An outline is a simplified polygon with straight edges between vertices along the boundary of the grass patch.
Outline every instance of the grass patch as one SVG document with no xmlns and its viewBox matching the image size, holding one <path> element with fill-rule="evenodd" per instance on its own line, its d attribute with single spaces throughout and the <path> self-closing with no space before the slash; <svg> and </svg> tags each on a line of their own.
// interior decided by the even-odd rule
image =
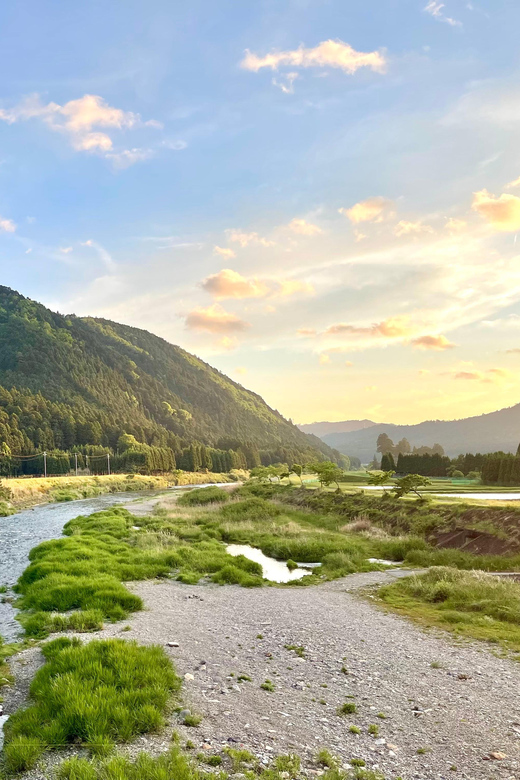
<svg viewBox="0 0 520 780">
<path fill-rule="evenodd" d="M 291 645 L 284 645 L 285 649 L 289 650 L 290 651 L 294 651 L 297 656 L 301 658 L 305 658 L 305 650 L 304 646 L 298 646 L 293 644 Z"/>
<path fill-rule="evenodd" d="M 36 674 L 30 688 L 31 706 L 12 714 L 5 726 L 5 763 L 9 772 L 19 772 L 31 769 L 44 751 L 59 748 L 72 743 L 85 745 L 94 755 L 104 755 L 113 748 L 115 741 L 127 742 L 140 733 L 159 730 L 162 726 L 172 695 L 180 689 L 180 681 L 161 647 L 141 647 L 134 643 L 121 640 L 93 641 L 83 646 L 77 639 L 60 638 L 44 645 L 42 651 L 47 661 Z"/>
<path fill-rule="evenodd" d="M 349 714 L 353 714 L 357 712 L 357 708 L 355 702 L 346 702 L 337 709 L 337 715 L 344 716 Z"/>
<path fill-rule="evenodd" d="M 6 644 L 0 635 L 0 689 L 5 686 L 12 684 L 14 680 L 7 662 L 7 659 L 16 653 L 20 648 L 14 644 Z M 2 701 L 1 696 L 0 697 L 0 701 Z"/>
<path fill-rule="evenodd" d="M 230 498 L 229 493 L 216 486 L 209 486 L 211 487 L 193 489 L 181 495 L 178 499 L 177 503 L 181 506 L 201 506 L 211 504 L 226 503 Z"/>
<path fill-rule="evenodd" d="M 274 692 L 275 688 L 274 684 L 271 680 L 267 679 L 260 685 L 260 688 L 269 692 Z"/>
<path fill-rule="evenodd" d="M 498 643 L 509 651 L 520 652 L 520 583 L 481 572 L 470 572 L 442 567 L 430 569 L 427 573 L 402 579 L 379 590 L 379 596 L 386 605 L 426 625 L 436 626 L 472 638 Z M 431 668 L 440 668 L 434 661 Z"/>
</svg>

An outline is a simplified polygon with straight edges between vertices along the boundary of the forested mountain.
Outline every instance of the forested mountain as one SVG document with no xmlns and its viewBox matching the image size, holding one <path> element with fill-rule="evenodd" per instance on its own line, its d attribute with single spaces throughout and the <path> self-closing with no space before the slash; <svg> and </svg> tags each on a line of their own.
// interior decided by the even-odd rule
<svg viewBox="0 0 520 780">
<path fill-rule="evenodd" d="M 312 434 L 321 438 L 328 434 L 349 432 L 371 427 L 377 424 L 370 420 L 365 419 L 363 420 L 350 420 L 335 422 L 317 422 L 305 424 L 299 424 L 298 428 L 305 433 Z"/>
<path fill-rule="evenodd" d="M 453 421 L 427 421 L 414 425 L 377 424 L 369 428 L 345 433 L 332 433 L 323 435 L 323 440 L 332 447 L 336 448 L 342 453 L 359 457 L 364 464 L 371 461 L 376 450 L 378 436 L 383 433 L 387 435 L 396 442 L 405 437 L 412 447 L 430 446 L 437 441 L 449 457 L 455 457 L 461 453 L 472 452 L 488 453 L 500 451 L 507 452 L 516 452 L 520 439 L 520 404 L 517 405 L 487 414 Z"/>
<path fill-rule="evenodd" d="M 194 441 L 225 451 L 242 451 L 245 460 L 257 461 L 259 453 L 267 463 L 310 460 L 332 456 L 331 450 L 319 439 L 305 434 L 266 404 L 260 396 L 244 388 L 191 354 L 146 331 L 101 319 L 60 315 L 6 287 L 0 287 L 0 446 L 14 454 L 29 454 L 43 450 L 62 450 L 95 445 L 115 449 L 122 434 L 130 434 L 138 442 L 180 453 Z"/>
</svg>

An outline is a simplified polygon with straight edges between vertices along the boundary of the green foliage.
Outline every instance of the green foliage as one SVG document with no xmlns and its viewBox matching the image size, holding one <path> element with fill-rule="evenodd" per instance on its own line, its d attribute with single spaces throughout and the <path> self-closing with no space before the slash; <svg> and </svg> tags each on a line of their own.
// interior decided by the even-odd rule
<svg viewBox="0 0 520 780">
<path fill-rule="evenodd" d="M 230 500 L 229 493 L 216 486 L 190 490 L 180 496 L 177 503 L 182 506 L 201 506 L 213 503 L 224 503 Z"/>
<path fill-rule="evenodd" d="M 267 679 L 260 685 L 260 688 L 266 691 L 270 692 L 274 692 L 275 688 L 274 684 L 271 680 Z"/>
<path fill-rule="evenodd" d="M 348 714 L 352 714 L 356 713 L 357 709 L 355 702 L 346 702 L 337 709 L 337 714 L 343 716 Z"/>
<path fill-rule="evenodd" d="M 37 759 L 45 749 L 56 749 L 72 743 L 85 745 L 93 755 L 103 755 L 113 747 L 115 741 L 129 741 L 138 734 L 159 729 L 164 723 L 163 717 L 173 693 L 180 689 L 180 681 L 161 647 L 143 647 L 121 640 L 93 641 L 83 646 L 77 639 L 60 638 L 42 647 L 46 662 L 36 674 L 30 688 L 31 705 L 11 715 L 5 727 L 5 759 L 8 770 L 14 772 L 24 771 L 33 767 Z"/>
<path fill-rule="evenodd" d="M 388 484 L 395 472 L 394 470 L 388 470 L 381 473 L 371 473 L 368 482 L 369 485 L 383 485 Z"/>
<path fill-rule="evenodd" d="M 322 462 L 317 462 L 308 464 L 307 469 L 316 474 L 321 485 L 326 487 L 334 482 L 339 490 L 339 483 L 344 475 L 344 471 L 341 469 L 334 463 L 330 461 L 324 461 Z"/>
<path fill-rule="evenodd" d="M 419 488 L 431 485 L 431 481 L 426 477 L 416 474 L 407 474 L 409 475 L 396 480 L 396 484 L 393 490 L 397 498 L 399 498 L 410 493 L 413 493 L 420 497 Z"/>
</svg>

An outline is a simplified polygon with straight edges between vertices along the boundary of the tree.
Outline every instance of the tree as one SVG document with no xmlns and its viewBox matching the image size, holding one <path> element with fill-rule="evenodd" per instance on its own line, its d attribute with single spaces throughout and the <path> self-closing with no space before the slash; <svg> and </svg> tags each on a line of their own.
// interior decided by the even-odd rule
<svg viewBox="0 0 520 780">
<path fill-rule="evenodd" d="M 399 498 L 410 493 L 415 493 L 419 498 L 422 495 L 418 492 L 418 488 L 431 485 L 431 481 L 427 478 L 421 475 L 415 474 L 410 474 L 406 476 L 396 480 L 396 484 L 393 490 L 397 498 Z"/>
<path fill-rule="evenodd" d="M 465 478 L 464 477 L 464 475 L 462 471 L 455 469 L 451 472 L 451 477 L 457 479 Z"/>
<path fill-rule="evenodd" d="M 317 474 L 318 478 L 322 487 L 324 486 L 328 486 L 334 482 L 337 486 L 338 490 L 340 489 L 339 480 L 344 476 L 344 472 L 336 464 L 329 461 L 324 461 L 316 463 L 309 464 L 308 468 L 313 473 Z"/>
<path fill-rule="evenodd" d="M 395 472 L 396 466 L 393 455 L 390 451 L 389 453 L 385 453 L 382 457 L 381 462 L 381 471 L 390 471 Z"/>
<path fill-rule="evenodd" d="M 383 485 L 387 484 L 394 475 L 395 472 L 393 470 L 389 470 L 379 474 L 372 473 L 369 479 L 367 484 L 372 485 Z"/>
<path fill-rule="evenodd" d="M 300 480 L 301 486 L 303 486 L 303 482 L 302 478 L 303 468 L 301 465 L 297 464 L 293 464 L 291 471 L 291 473 L 294 473 Z"/>
<path fill-rule="evenodd" d="M 394 443 L 386 433 L 381 433 L 377 439 L 377 452 L 383 454 L 393 451 L 394 447 Z"/>
</svg>

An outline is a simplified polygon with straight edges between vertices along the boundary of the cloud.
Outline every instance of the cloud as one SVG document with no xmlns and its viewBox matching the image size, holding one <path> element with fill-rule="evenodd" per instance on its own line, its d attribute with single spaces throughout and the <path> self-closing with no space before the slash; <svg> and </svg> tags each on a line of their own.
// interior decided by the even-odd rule
<svg viewBox="0 0 520 780">
<path fill-rule="evenodd" d="M 520 348 L 511 348 L 513 349 L 508 349 L 504 351 L 508 354 L 520 354 Z"/>
<path fill-rule="evenodd" d="M 497 197 L 491 194 L 485 189 L 474 193 L 472 208 L 480 214 L 496 231 L 505 232 L 514 232 L 520 229 L 520 198 L 516 196 L 508 194 L 503 194 Z"/>
<path fill-rule="evenodd" d="M 462 23 L 450 17 L 445 15 L 444 11 L 445 5 L 435 0 L 430 0 L 427 4 L 423 10 L 428 13 L 432 16 L 439 21 L 449 24 L 451 26 L 462 26 Z"/>
<path fill-rule="evenodd" d="M 78 99 L 72 100 L 62 105 L 53 102 L 43 104 L 38 94 L 34 94 L 26 98 L 10 109 L 0 109 L 0 119 L 10 124 L 38 118 L 52 130 L 66 135 L 72 147 L 77 151 L 98 152 L 108 157 L 112 154 L 117 165 L 117 155 L 123 155 L 129 165 L 141 158 L 143 150 L 132 149 L 117 153 L 113 152 L 113 140 L 107 132 L 100 132 L 99 128 L 122 130 L 145 125 L 153 127 L 161 127 L 154 119 L 144 123 L 138 114 L 110 106 L 101 96 L 86 94 Z"/>
<path fill-rule="evenodd" d="M 505 186 L 508 188 L 512 188 L 519 187 L 520 185 L 520 177 L 518 177 L 518 178 L 510 182 Z"/>
<path fill-rule="evenodd" d="M 294 82 L 298 77 L 298 73 L 294 72 L 286 74 L 284 81 L 280 81 L 275 78 L 272 79 L 272 84 L 280 88 L 283 93 L 288 94 L 294 94 Z"/>
<path fill-rule="evenodd" d="M 479 381 L 487 384 L 492 383 L 499 383 L 510 378 L 511 374 L 508 370 L 500 368 L 493 368 L 483 371 L 476 370 L 468 371 L 464 370 L 455 372 L 452 377 L 457 380 L 472 381 Z"/>
<path fill-rule="evenodd" d="M 319 357 L 319 361 L 320 365 L 324 365 L 329 363 L 330 361 L 330 356 L 327 354 L 321 354 Z"/>
<path fill-rule="evenodd" d="M 420 222 L 413 222 L 402 220 L 395 226 L 394 231 L 395 235 L 399 237 L 407 235 L 417 235 L 425 233 L 434 233 L 433 228 Z"/>
<path fill-rule="evenodd" d="M 454 218 L 449 218 L 444 227 L 450 232 L 455 233 L 461 232 L 467 228 L 467 223 L 465 220 Z"/>
<path fill-rule="evenodd" d="M 247 374 L 247 368 L 243 367 L 238 367 L 235 369 L 235 373 L 239 375 L 243 375 Z"/>
<path fill-rule="evenodd" d="M 328 327 L 325 332 L 325 335 L 350 335 L 368 338 L 376 337 L 395 338 L 402 338 L 410 335 L 412 331 L 407 317 L 403 316 L 398 316 L 389 318 L 381 322 L 373 324 L 369 326 L 356 326 L 344 323 L 339 323 Z"/>
<path fill-rule="evenodd" d="M 244 248 L 250 244 L 259 244 L 266 247 L 273 246 L 275 243 L 263 237 L 259 236 L 259 234 L 255 232 L 247 233 L 238 229 L 228 229 L 226 232 L 230 241 L 237 243 L 243 248 Z"/>
<path fill-rule="evenodd" d="M 444 335 L 426 335 L 413 339 L 411 343 L 414 347 L 427 350 L 442 351 L 454 348 L 456 345 L 448 340 Z"/>
<path fill-rule="evenodd" d="M 187 329 L 205 331 L 218 334 L 226 334 L 242 332 L 249 328 L 250 324 L 233 314 L 226 311 L 218 304 L 214 304 L 206 308 L 197 308 L 187 314 L 185 321 Z"/>
<path fill-rule="evenodd" d="M 201 284 L 202 288 L 218 299 L 233 298 L 237 299 L 275 297 L 289 297 L 298 293 L 313 293 L 313 287 L 308 283 L 297 280 L 260 279 L 256 278 L 248 279 L 232 269 L 223 269 L 223 270 L 204 279 Z"/>
<path fill-rule="evenodd" d="M 338 211 L 348 217 L 352 223 L 357 224 L 364 222 L 379 222 L 383 220 L 383 214 L 392 204 L 390 200 L 377 196 L 355 204 L 350 208 L 340 208 Z"/>
<path fill-rule="evenodd" d="M 317 331 L 315 329 L 309 328 L 301 328 L 297 330 L 297 335 L 304 337 L 313 337 L 317 335 Z"/>
<path fill-rule="evenodd" d="M 62 254 L 67 254 L 73 251 L 73 247 L 71 246 L 67 246 L 69 247 L 60 247 L 60 252 L 64 253 Z"/>
<path fill-rule="evenodd" d="M 16 231 L 16 224 L 11 220 L 0 216 L 0 232 L 6 232 L 11 233 Z"/>
<path fill-rule="evenodd" d="M 500 318 L 496 318 L 492 320 L 484 320 L 480 323 L 483 327 L 492 329 L 495 328 L 499 328 L 501 331 L 505 329 L 518 329 L 520 326 L 520 315 L 513 313 L 505 317 Z"/>
<path fill-rule="evenodd" d="M 233 298 L 239 299 L 250 298 L 260 298 L 265 297 L 271 293 L 270 288 L 262 281 L 255 279 L 248 280 L 240 274 L 230 269 L 224 269 L 217 274 L 211 275 L 202 281 L 201 285 L 203 289 L 211 294 L 218 299 Z"/>
<path fill-rule="evenodd" d="M 262 57 L 247 50 L 243 59 L 240 64 L 243 69 L 256 72 L 263 68 L 268 68 L 275 70 L 285 66 L 307 68 L 311 67 L 332 68 L 338 68 L 349 74 L 355 73 L 359 68 L 367 67 L 376 72 L 382 73 L 386 72 L 387 62 L 385 56 L 381 51 L 365 52 L 359 52 L 340 40 L 328 40 L 322 42 L 314 48 L 306 48 L 302 46 L 294 50 L 272 52 Z"/>
<path fill-rule="evenodd" d="M 345 364 L 346 367 L 352 367 L 354 365 L 353 362 L 349 361 L 346 361 Z"/>
<path fill-rule="evenodd" d="M 124 169 L 134 164 L 135 163 L 147 160 L 154 156 L 154 152 L 152 149 L 140 148 L 135 148 L 131 149 L 123 150 L 121 152 L 107 153 L 106 158 L 111 160 L 115 166 L 120 169 Z"/>
<path fill-rule="evenodd" d="M 222 257 L 230 259 L 236 257 L 236 254 L 232 248 L 226 248 L 215 245 L 213 249 L 214 253 L 219 255 Z"/>
<path fill-rule="evenodd" d="M 318 226 L 314 224 L 308 222 L 304 219 L 295 218 L 288 225 L 289 229 L 298 234 L 309 236 L 317 235 L 323 233 L 322 229 Z"/>
</svg>

